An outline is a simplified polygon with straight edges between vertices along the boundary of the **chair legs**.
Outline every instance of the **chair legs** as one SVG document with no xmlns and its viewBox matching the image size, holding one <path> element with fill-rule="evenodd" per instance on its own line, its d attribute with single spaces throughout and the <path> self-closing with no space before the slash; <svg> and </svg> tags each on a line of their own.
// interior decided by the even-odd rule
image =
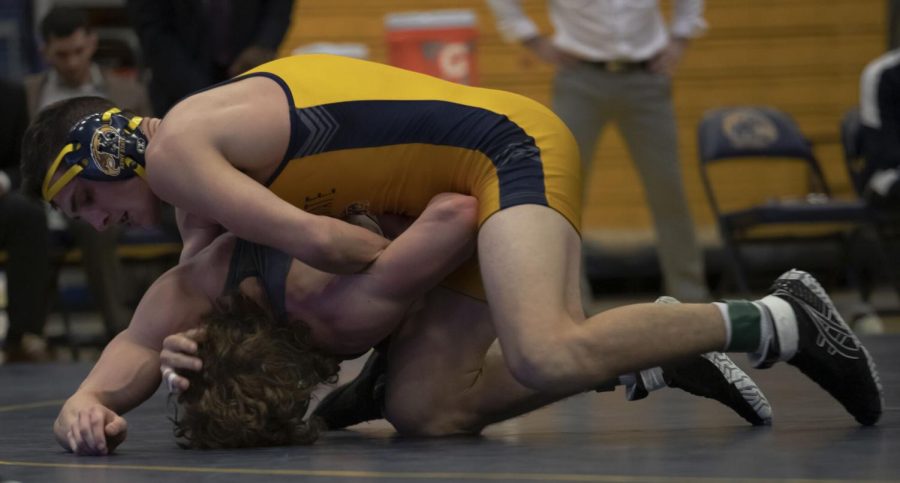
<svg viewBox="0 0 900 483">
<path fill-rule="evenodd" d="M 845 275 L 849 286 L 860 291 L 861 302 L 868 302 L 871 294 L 871 288 L 861 275 L 862 265 L 861 260 L 854 259 L 855 247 L 865 247 L 861 242 L 864 234 L 862 230 L 857 230 L 839 240 L 843 248 L 843 258 L 838 262 L 840 266 L 845 267 Z M 734 287 L 741 296 L 751 296 L 747 265 L 741 254 L 739 244 L 728 232 L 723 231 L 721 235 L 723 243 L 723 250 L 727 260 L 727 268 L 734 283 Z M 886 267 L 891 267 L 891 262 L 879 236 L 875 236 L 873 249 L 878 259 L 879 266 Z M 892 269 L 887 269 L 892 285 L 900 297 L 900 280 Z"/>
<path fill-rule="evenodd" d="M 734 240 L 729 233 L 723 231 L 722 236 L 725 254 L 728 260 L 728 265 L 736 288 L 739 293 L 743 295 L 749 295 L 750 291 L 743 260 L 740 255 L 738 247 Z"/>
</svg>

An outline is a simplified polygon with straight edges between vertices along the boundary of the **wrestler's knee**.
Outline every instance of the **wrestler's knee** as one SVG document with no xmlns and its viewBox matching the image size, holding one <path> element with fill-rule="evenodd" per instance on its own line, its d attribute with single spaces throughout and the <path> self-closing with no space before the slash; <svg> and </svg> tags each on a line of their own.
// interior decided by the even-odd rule
<svg viewBox="0 0 900 483">
<path fill-rule="evenodd" d="M 405 436 L 430 437 L 479 433 L 484 426 L 475 411 L 468 410 L 464 398 L 457 394 L 444 393 L 435 397 L 423 397 L 427 392 L 415 391 L 411 392 L 388 394 L 385 401 L 384 416 L 400 434 Z"/>
<path fill-rule="evenodd" d="M 386 408 L 385 417 L 401 435 L 419 437 L 435 437 L 456 435 L 479 434 L 484 425 L 478 424 L 477 418 L 472 415 L 467 415 L 464 411 L 440 406 L 430 408 L 426 411 L 390 411 Z"/>
<path fill-rule="evenodd" d="M 550 390 L 563 375 L 565 364 L 558 358 L 549 353 L 552 349 L 543 348 L 523 349 L 507 356 L 507 364 L 512 375 L 522 385 L 536 391 L 543 391 Z"/>
<path fill-rule="evenodd" d="M 610 353 L 597 344 L 586 344 L 586 339 L 577 336 L 578 328 L 569 331 L 544 335 L 539 338 L 529 338 L 518 344 L 503 344 L 504 354 L 508 368 L 515 379 L 522 385 L 539 392 L 554 392 L 559 390 L 561 386 L 567 386 L 570 380 L 579 379 L 588 371 L 599 380 L 615 376 L 612 361 L 607 361 L 605 355 Z"/>
</svg>

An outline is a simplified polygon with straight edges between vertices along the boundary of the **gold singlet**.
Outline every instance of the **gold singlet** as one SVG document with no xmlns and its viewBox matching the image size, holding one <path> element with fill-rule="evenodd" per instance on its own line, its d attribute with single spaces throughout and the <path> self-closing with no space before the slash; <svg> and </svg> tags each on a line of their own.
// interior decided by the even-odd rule
<svg viewBox="0 0 900 483">
<path fill-rule="evenodd" d="M 444 191 L 474 195 L 479 201 L 479 224 L 501 209 L 523 204 L 540 204 L 558 211 L 580 232 L 581 183 L 579 155 L 574 138 L 560 119 L 541 103 L 513 93 L 461 85 L 382 64 L 329 55 L 308 55 L 283 58 L 263 65 L 239 77 L 263 76 L 278 82 L 287 96 L 292 136 L 282 162 L 266 184 L 278 196 L 310 213 L 340 217 L 354 210 L 418 216 L 433 196 Z M 478 273 L 471 267 L 464 268 L 467 280 Z M 477 296 L 477 289 L 462 289 Z"/>
</svg>

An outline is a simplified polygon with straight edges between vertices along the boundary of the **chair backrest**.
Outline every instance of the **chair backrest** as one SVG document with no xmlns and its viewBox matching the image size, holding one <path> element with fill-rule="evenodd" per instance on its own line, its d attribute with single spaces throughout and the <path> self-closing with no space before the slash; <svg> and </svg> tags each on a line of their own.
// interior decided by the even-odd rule
<svg viewBox="0 0 900 483">
<path fill-rule="evenodd" d="M 807 177 L 803 182 L 806 187 L 820 193 L 830 194 L 821 169 L 812 149 L 811 144 L 801 131 L 794 120 L 787 114 L 775 108 L 762 106 L 736 106 L 713 109 L 705 113 L 698 126 L 698 148 L 701 179 L 709 200 L 716 215 L 720 214 L 720 204 L 713 189 L 708 170 L 708 165 L 725 161 L 745 160 L 801 163 L 805 164 Z"/>
<path fill-rule="evenodd" d="M 864 173 L 866 164 L 864 153 L 863 132 L 859 108 L 855 107 L 845 113 L 841 120 L 840 128 L 845 164 L 848 171 L 848 175 L 855 190 L 856 194 L 861 196 L 864 191 L 865 185 Z"/>
<path fill-rule="evenodd" d="M 714 109 L 706 112 L 700 122 L 699 133 L 700 160 L 705 163 L 741 157 L 767 157 L 815 159 L 809 142 L 791 117 L 785 113 L 771 107 L 755 106 L 739 106 Z"/>
</svg>

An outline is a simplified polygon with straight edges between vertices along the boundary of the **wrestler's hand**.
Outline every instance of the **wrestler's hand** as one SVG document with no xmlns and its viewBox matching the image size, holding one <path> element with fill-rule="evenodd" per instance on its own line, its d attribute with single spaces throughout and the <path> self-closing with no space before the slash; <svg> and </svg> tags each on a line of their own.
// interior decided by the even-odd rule
<svg viewBox="0 0 900 483">
<path fill-rule="evenodd" d="M 171 393 L 178 394 L 187 390 L 190 386 L 189 380 L 179 374 L 179 372 L 190 371 L 199 372 L 202 368 L 202 360 L 197 356 L 198 350 L 198 343 L 203 341 L 205 337 L 205 329 L 197 328 L 167 336 L 163 342 L 163 348 L 160 355 L 160 368 L 163 379 Z"/>
<path fill-rule="evenodd" d="M 77 455 L 102 456 L 110 454 L 127 438 L 127 424 L 126 420 L 93 398 L 75 396 L 67 401 L 54 424 L 54 432 L 57 440 L 61 446 Z"/>
</svg>

